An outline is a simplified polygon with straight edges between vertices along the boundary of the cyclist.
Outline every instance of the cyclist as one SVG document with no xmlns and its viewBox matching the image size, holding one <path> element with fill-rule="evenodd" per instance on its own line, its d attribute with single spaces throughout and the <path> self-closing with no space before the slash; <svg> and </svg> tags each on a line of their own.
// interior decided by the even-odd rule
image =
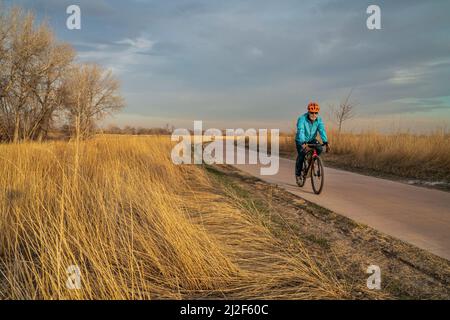
<svg viewBox="0 0 450 320">
<path fill-rule="evenodd" d="M 319 144 L 319 142 L 316 138 L 319 132 L 322 141 L 326 148 L 327 153 L 330 149 L 324 124 L 321 118 L 318 114 L 320 110 L 320 106 L 315 102 L 310 102 L 307 108 L 308 112 L 299 117 L 297 122 L 296 145 L 298 156 L 297 156 L 295 173 L 297 184 L 301 183 L 303 162 L 306 154 L 309 149 L 308 144 Z M 322 146 L 316 147 L 318 155 L 322 152 Z"/>
</svg>

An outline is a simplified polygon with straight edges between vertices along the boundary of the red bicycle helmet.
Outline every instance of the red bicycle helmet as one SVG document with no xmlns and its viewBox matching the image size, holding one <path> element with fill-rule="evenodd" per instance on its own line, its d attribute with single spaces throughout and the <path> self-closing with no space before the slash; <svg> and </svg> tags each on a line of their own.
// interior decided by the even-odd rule
<svg viewBox="0 0 450 320">
<path fill-rule="evenodd" d="M 320 110 L 320 107 L 318 103 L 314 102 L 310 102 L 308 105 L 307 110 L 308 108 L 308 112 L 317 112 L 317 114 Z"/>
</svg>

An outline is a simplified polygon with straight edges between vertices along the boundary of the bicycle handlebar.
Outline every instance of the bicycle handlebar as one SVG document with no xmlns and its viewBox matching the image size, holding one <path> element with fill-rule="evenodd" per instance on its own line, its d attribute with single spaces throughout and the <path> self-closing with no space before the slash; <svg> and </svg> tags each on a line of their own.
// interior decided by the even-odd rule
<svg viewBox="0 0 450 320">
<path fill-rule="evenodd" d="M 310 148 L 315 148 L 321 146 L 326 146 L 326 144 L 324 143 L 320 144 L 321 143 L 317 144 L 308 144 L 306 145 Z M 326 150 L 327 154 L 329 151 L 328 147 Z"/>
<path fill-rule="evenodd" d="M 325 144 L 307 144 L 308 147 L 312 147 L 325 146 Z"/>
</svg>

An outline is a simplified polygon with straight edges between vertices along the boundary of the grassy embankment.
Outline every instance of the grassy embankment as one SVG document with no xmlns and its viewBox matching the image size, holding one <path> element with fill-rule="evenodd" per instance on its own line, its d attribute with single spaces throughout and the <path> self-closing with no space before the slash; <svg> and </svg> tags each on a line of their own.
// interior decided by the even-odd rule
<svg viewBox="0 0 450 320">
<path fill-rule="evenodd" d="M 170 160 L 171 143 L 168 138 L 153 137 L 100 136 L 92 140 L 81 143 L 78 152 L 74 144 L 66 142 L 28 143 L 13 145 L 0 145 L 0 299 L 99 299 L 232 298 L 290 298 L 295 299 L 342 298 L 349 297 L 349 285 L 341 280 L 337 280 L 332 271 L 321 268 L 300 241 L 282 242 L 264 223 L 258 215 L 248 213 L 264 209 L 234 201 L 216 183 L 202 166 L 174 166 Z M 77 265 L 81 272 L 82 290 L 67 290 L 67 267 Z"/>
</svg>

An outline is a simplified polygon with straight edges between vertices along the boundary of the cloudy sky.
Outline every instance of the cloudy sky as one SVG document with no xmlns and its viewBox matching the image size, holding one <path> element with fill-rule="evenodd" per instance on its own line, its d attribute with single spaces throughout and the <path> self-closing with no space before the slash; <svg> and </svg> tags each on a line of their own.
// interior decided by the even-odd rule
<svg viewBox="0 0 450 320">
<path fill-rule="evenodd" d="M 7 5 L 16 4 L 34 10 L 40 19 L 46 17 L 60 39 L 71 43 L 77 49 L 79 61 L 94 61 L 112 69 L 122 82 L 122 90 L 127 102 L 126 110 L 107 122 L 143 126 L 161 126 L 167 123 L 191 128 L 193 120 L 204 120 L 207 125 L 221 128 L 248 127 L 278 127 L 285 130 L 290 128 L 309 100 L 317 100 L 325 110 L 329 105 L 338 103 L 353 88 L 353 100 L 358 103 L 358 119 L 348 125 L 350 129 L 377 127 L 430 129 L 450 125 L 450 0 L 345 1 L 327 0 L 304 1 L 292 0 L 136 0 L 132 1 L 112 0 L 23 0 L 11 1 L 3 0 Z M 82 30 L 67 30 L 66 25 L 66 8 L 73 3 L 81 7 Z M 366 9 L 372 3 L 381 7 L 381 30 L 368 30 L 366 26 Z"/>
</svg>

